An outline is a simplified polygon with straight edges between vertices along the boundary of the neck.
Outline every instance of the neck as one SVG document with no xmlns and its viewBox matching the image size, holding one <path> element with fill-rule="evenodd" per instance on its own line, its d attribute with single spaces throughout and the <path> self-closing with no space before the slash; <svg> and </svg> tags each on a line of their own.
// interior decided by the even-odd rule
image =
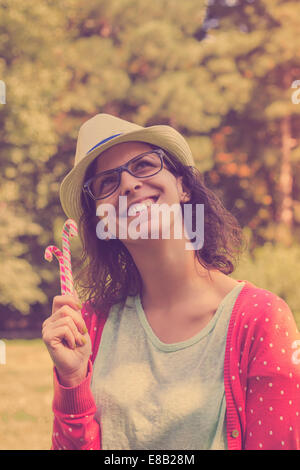
<svg viewBox="0 0 300 470">
<path fill-rule="evenodd" d="M 185 244 L 186 240 L 182 239 L 159 239 L 155 240 L 140 240 L 142 243 L 137 243 L 127 246 L 140 273 L 143 283 L 141 298 L 143 305 L 149 308 L 170 311 L 180 304 L 186 302 L 187 297 L 193 299 L 193 296 L 203 296 L 212 290 L 217 270 L 206 270 L 198 261 L 193 250 L 185 250 Z"/>
</svg>

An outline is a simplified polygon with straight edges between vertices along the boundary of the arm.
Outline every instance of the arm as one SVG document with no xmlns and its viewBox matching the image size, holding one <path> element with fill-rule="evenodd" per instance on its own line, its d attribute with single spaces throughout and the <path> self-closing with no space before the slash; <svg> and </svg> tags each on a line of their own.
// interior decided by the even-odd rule
<svg viewBox="0 0 300 470">
<path fill-rule="evenodd" d="M 278 297 L 274 296 L 270 310 L 266 309 L 257 321 L 251 337 L 252 345 L 248 359 L 248 373 L 246 399 L 246 426 L 243 449 L 282 450 L 300 450 L 300 361 L 296 361 L 295 349 L 300 337 L 291 311 L 286 303 Z"/>
<path fill-rule="evenodd" d="M 92 364 L 89 359 L 87 376 L 78 386 L 66 387 L 60 384 L 56 370 L 54 366 L 54 397 L 53 406 L 54 418 L 52 440 L 52 450 L 99 450 L 101 441 L 100 436 L 100 427 L 95 418 L 96 408 L 93 396 L 90 389 L 90 385 L 92 373 Z"/>
<path fill-rule="evenodd" d="M 100 449 L 100 427 L 95 418 L 96 407 L 90 387 L 92 375 L 92 360 L 97 348 L 101 334 L 96 335 L 96 331 L 101 333 L 102 329 L 97 327 L 98 323 L 97 316 L 88 311 L 86 305 L 79 311 L 74 298 L 67 296 L 58 296 L 54 298 L 52 315 L 43 323 L 43 338 L 54 363 L 53 375 L 54 381 L 54 395 L 53 406 L 54 418 L 51 450 L 64 449 Z M 90 355 L 93 349 L 93 356 Z"/>
</svg>

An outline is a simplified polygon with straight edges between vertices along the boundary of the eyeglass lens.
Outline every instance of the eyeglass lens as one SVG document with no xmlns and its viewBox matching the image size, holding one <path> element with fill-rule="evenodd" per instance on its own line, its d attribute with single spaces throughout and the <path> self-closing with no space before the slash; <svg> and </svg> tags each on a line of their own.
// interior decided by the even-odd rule
<svg viewBox="0 0 300 470">
<path fill-rule="evenodd" d="M 161 168 L 161 159 L 157 153 L 149 153 L 145 155 L 135 159 L 129 163 L 128 168 L 129 170 L 134 176 L 142 178 L 151 176 L 157 173 Z M 94 197 L 97 198 L 104 197 L 109 194 L 113 192 L 117 189 L 119 182 L 119 172 L 115 170 L 110 173 L 105 174 L 101 174 L 95 177 L 91 185 L 91 190 Z"/>
</svg>

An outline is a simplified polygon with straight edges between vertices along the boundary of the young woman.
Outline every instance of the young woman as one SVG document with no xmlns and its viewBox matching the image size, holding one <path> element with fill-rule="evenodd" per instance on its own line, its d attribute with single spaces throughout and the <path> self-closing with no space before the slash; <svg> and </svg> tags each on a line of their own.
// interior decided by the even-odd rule
<svg viewBox="0 0 300 470">
<path fill-rule="evenodd" d="M 189 147 L 181 135 L 169 126 L 155 126 L 144 128 L 107 114 L 99 114 L 85 123 L 79 131 L 74 168 L 63 181 L 60 193 L 61 202 L 66 215 L 77 221 L 83 246 L 80 269 L 75 279 L 86 301 L 81 306 L 78 296 L 56 296 L 53 301 L 52 314 L 43 324 L 43 337 L 54 364 L 54 409 L 53 449 L 172 449 L 300 449 L 300 337 L 289 306 L 278 296 L 245 280 L 236 280 L 229 277 L 245 241 L 237 221 L 224 207 L 216 195 L 205 186 L 202 177 L 196 169 Z M 187 241 L 193 241 L 184 227 L 192 221 L 183 216 L 186 203 L 192 207 L 194 233 L 201 231 L 197 217 L 197 206 L 204 205 L 204 244 L 187 249 Z M 155 221 L 152 210 L 155 206 L 164 209 L 160 218 Z M 182 237 L 174 237 L 176 224 L 182 224 Z M 169 237 L 163 236 L 163 227 L 171 228 Z M 112 218 L 105 218 L 104 208 L 114 214 Z M 179 207 L 179 213 L 168 211 L 170 207 Z M 152 237 L 155 226 L 159 236 Z M 125 209 L 120 200 L 128 202 Z M 105 222 L 109 229 L 104 233 Z"/>
</svg>

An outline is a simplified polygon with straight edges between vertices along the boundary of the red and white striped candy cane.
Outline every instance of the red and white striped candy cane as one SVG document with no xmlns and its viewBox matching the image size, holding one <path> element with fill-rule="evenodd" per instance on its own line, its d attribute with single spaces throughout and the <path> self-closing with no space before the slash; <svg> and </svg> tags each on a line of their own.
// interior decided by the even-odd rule
<svg viewBox="0 0 300 470">
<path fill-rule="evenodd" d="M 52 245 L 46 248 L 45 252 L 44 257 L 47 261 L 51 262 L 54 254 L 59 263 L 60 273 L 61 294 L 63 295 L 70 292 L 67 292 L 66 279 L 64 263 L 63 257 L 63 253 L 56 246 Z"/>
<path fill-rule="evenodd" d="M 78 232 L 76 223 L 73 219 L 68 219 L 65 223 L 63 229 L 62 242 L 63 252 L 53 245 L 47 247 L 44 255 L 45 259 L 51 262 L 54 254 L 58 260 L 60 269 L 61 295 L 67 294 L 74 295 L 73 276 L 72 277 L 71 257 L 69 237 L 77 236 Z"/>
<path fill-rule="evenodd" d="M 68 219 L 64 224 L 63 228 L 62 241 L 62 246 L 64 263 L 66 278 L 66 283 L 67 291 L 73 294 L 74 290 L 72 270 L 71 262 L 71 258 L 70 239 L 72 237 L 77 236 L 78 232 L 76 222 L 72 219 Z"/>
</svg>

